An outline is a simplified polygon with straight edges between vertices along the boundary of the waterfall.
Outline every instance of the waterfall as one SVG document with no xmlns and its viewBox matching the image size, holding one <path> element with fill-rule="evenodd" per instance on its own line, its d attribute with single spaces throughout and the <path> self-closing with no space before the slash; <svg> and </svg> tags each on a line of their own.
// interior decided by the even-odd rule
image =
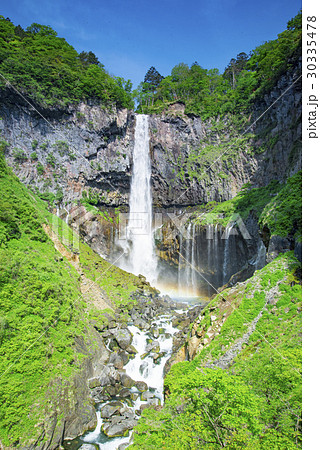
<svg viewBox="0 0 320 450">
<path fill-rule="evenodd" d="M 121 244 L 126 254 L 120 262 L 120 267 L 137 275 L 142 274 L 152 283 L 157 280 L 157 263 L 152 226 L 152 206 L 151 181 L 151 166 L 149 152 L 149 127 L 147 115 L 136 115 L 135 140 L 133 154 L 133 169 L 130 192 L 129 211 L 129 218 L 126 233 L 126 240 L 125 245 Z"/>
<path fill-rule="evenodd" d="M 261 239 L 258 244 L 258 248 L 255 262 L 255 266 L 256 270 L 260 269 L 264 267 L 266 263 L 266 248 Z"/>
<path fill-rule="evenodd" d="M 225 239 L 223 267 L 223 284 L 225 284 L 228 280 L 228 265 L 229 259 L 230 233 L 232 229 L 232 224 L 231 226 L 227 226 L 225 230 Z"/>
<path fill-rule="evenodd" d="M 207 272 L 211 272 L 216 270 L 214 266 L 214 244 L 213 244 L 215 236 L 214 237 L 213 225 L 209 224 L 210 225 L 207 225 L 206 233 L 207 245 Z M 210 295 L 211 291 L 211 287 L 208 283 L 208 295 Z"/>
<path fill-rule="evenodd" d="M 182 266 L 184 262 L 182 252 L 183 252 L 182 241 L 182 235 L 180 232 L 179 237 L 179 251 L 178 270 L 178 295 L 181 296 L 182 294 L 181 290 L 182 288 Z"/>
<path fill-rule="evenodd" d="M 196 253 L 195 230 L 195 225 L 193 225 L 192 230 L 192 243 L 191 262 L 191 279 L 192 291 L 193 295 L 196 295 L 197 289 L 197 280 L 195 266 L 196 268 L 196 258 L 195 251 Z"/>
<path fill-rule="evenodd" d="M 198 295 L 198 288 L 196 268 L 198 258 L 198 250 L 195 239 L 195 225 L 188 224 L 186 236 L 185 251 L 183 245 L 183 237 L 180 233 L 179 241 L 180 251 L 178 273 L 178 287 L 179 297 L 185 296 L 194 297 Z"/>
<path fill-rule="evenodd" d="M 191 273 L 191 269 L 190 265 L 191 259 L 191 239 L 192 239 L 190 235 L 191 229 L 191 224 L 189 224 L 187 228 L 187 238 L 186 245 L 185 264 L 184 283 L 187 288 L 187 295 L 191 294 L 190 293 L 191 277 L 190 278 Z"/>
</svg>

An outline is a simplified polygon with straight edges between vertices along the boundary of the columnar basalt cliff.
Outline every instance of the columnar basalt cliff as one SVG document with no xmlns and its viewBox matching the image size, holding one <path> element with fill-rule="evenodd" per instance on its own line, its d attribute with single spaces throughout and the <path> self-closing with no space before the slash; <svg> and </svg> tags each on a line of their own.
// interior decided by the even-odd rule
<svg viewBox="0 0 320 450">
<path fill-rule="evenodd" d="M 275 179 L 281 182 L 301 168 L 301 86 L 297 81 L 300 69 L 298 68 L 282 76 L 275 87 L 258 102 L 254 106 L 252 114 L 243 118 L 241 129 L 235 130 L 231 117 L 221 117 L 204 122 L 198 117 L 184 114 L 184 104 L 173 104 L 165 114 L 150 117 L 150 151 L 152 162 L 152 187 L 154 205 L 161 206 L 197 205 L 209 201 L 223 201 L 234 197 L 243 184 L 250 182 L 254 186 L 263 186 Z M 66 204 L 82 198 L 84 192 L 99 205 L 111 206 L 128 205 L 131 173 L 135 118 L 134 113 L 128 110 L 107 110 L 97 105 L 83 104 L 64 110 L 35 110 L 14 93 L 8 90 L 1 92 L 0 123 L 3 138 L 10 144 L 6 151 L 7 160 L 22 181 L 43 193 L 59 193 L 59 200 Z"/>
</svg>

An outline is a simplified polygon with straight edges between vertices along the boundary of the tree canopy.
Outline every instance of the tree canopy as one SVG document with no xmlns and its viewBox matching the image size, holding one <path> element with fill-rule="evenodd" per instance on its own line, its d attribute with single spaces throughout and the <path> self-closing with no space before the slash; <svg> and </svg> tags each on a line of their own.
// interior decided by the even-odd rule
<svg viewBox="0 0 320 450">
<path fill-rule="evenodd" d="M 16 26 L 8 19 L 0 15 L 0 71 L 6 79 L 26 95 L 38 103 L 48 106 L 66 105 L 93 98 L 106 105 L 134 108 L 131 92 L 131 83 L 110 75 L 103 67 L 94 53 L 90 51 L 78 53 L 64 38 L 58 37 L 56 32 L 50 26 L 33 23 L 24 30 L 20 25 Z M 0 79 L 0 86 L 4 87 L 7 81 Z"/>
<path fill-rule="evenodd" d="M 288 22 L 287 29 L 278 35 L 277 39 L 266 42 L 255 49 L 248 55 L 244 52 L 240 52 L 236 57 L 231 59 L 223 74 L 219 74 L 218 69 L 205 69 L 196 62 L 190 66 L 183 62 L 176 65 L 169 76 L 156 78 L 156 82 L 152 82 L 153 72 L 157 72 L 154 67 L 150 68 L 143 82 L 135 93 L 138 104 L 138 111 L 146 113 L 158 113 L 166 109 L 172 103 L 178 100 L 186 104 L 186 113 L 194 113 L 205 119 L 230 112 L 240 112 L 246 110 L 254 99 L 261 96 L 273 86 L 281 75 L 292 67 L 301 54 L 301 11 L 296 16 Z M 151 90 L 148 86 L 152 86 Z"/>
</svg>

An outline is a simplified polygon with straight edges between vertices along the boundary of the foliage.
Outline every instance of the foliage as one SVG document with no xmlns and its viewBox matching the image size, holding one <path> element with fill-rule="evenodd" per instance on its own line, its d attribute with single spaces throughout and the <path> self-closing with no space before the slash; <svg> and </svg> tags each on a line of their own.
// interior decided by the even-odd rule
<svg viewBox="0 0 320 450">
<path fill-rule="evenodd" d="M 91 64 L 101 65 L 101 64 L 96 56 L 92 51 L 86 52 L 82 51 L 78 56 L 79 59 L 84 67 L 88 67 Z"/>
<path fill-rule="evenodd" d="M 228 113 L 240 113 L 248 110 L 253 100 L 262 95 L 274 85 L 281 75 L 292 67 L 299 57 L 301 52 L 301 11 L 296 17 L 288 22 L 287 30 L 279 34 L 277 39 L 267 42 L 253 50 L 249 56 L 243 52 L 239 53 L 236 58 L 232 59 L 222 75 L 217 69 L 204 69 L 196 62 L 190 66 L 184 63 L 180 63 L 173 68 L 170 75 L 166 77 L 159 83 L 160 77 L 152 86 L 151 90 L 147 88 L 146 83 L 141 84 L 134 94 L 139 104 L 138 111 L 146 113 L 159 113 L 167 109 L 169 105 L 177 101 L 183 102 L 186 106 L 185 113 L 196 114 L 206 119 Z"/>
<path fill-rule="evenodd" d="M 99 204 L 101 193 L 99 192 L 93 191 L 90 187 L 88 191 L 84 190 L 82 192 L 82 196 L 81 203 L 85 206 L 87 207 L 91 205 L 95 206 Z"/>
<path fill-rule="evenodd" d="M 134 438 L 133 449 L 165 448 L 187 448 L 195 450 L 201 448 L 216 449 L 224 447 L 231 449 L 234 442 L 241 441 L 243 445 L 248 442 L 250 434 L 257 435 L 261 432 L 262 427 L 258 420 L 261 403 L 258 397 L 251 393 L 249 387 L 238 379 L 221 370 L 214 371 L 209 369 L 191 370 L 188 363 L 181 363 L 172 367 L 169 378 L 175 377 L 176 383 L 170 383 L 170 395 L 163 410 L 157 416 L 151 409 L 144 413 L 138 424 Z"/>
<path fill-rule="evenodd" d="M 46 204 L 35 194 L 31 194 L 19 181 L 5 164 L 3 151 L 7 143 L 1 140 L 0 145 L 0 295 L 0 437 L 2 444 L 8 448 L 29 448 L 29 440 L 39 433 L 38 424 L 43 422 L 47 411 L 52 410 L 54 400 L 61 392 L 61 378 L 66 383 L 73 378 L 82 365 L 84 356 L 75 342 L 85 341 L 92 345 L 89 323 L 89 319 L 97 314 L 82 299 L 79 283 L 79 275 L 72 266 L 55 250 L 54 245 L 43 230 L 42 223 L 52 223 L 52 215 L 48 212 Z M 113 267 L 94 253 L 85 244 L 81 243 L 82 260 L 85 271 L 89 278 L 96 278 L 96 269 L 100 266 L 102 272 L 99 277 L 110 298 L 118 305 L 132 302 L 130 294 L 136 290 L 139 279 Z M 72 234 L 71 230 L 64 223 L 64 230 Z M 61 199 L 62 192 L 56 193 Z M 54 219 L 61 223 L 59 218 Z"/>
<path fill-rule="evenodd" d="M 278 195 L 274 197 L 265 207 L 260 217 L 260 223 L 261 227 L 266 225 L 269 229 L 271 233 L 284 237 L 288 235 L 294 236 L 299 240 L 301 240 L 302 234 L 302 174 L 300 170 L 298 173 L 288 179 L 286 185 L 281 190 Z"/>
<path fill-rule="evenodd" d="M 66 141 L 58 140 L 53 145 L 57 150 L 59 154 L 61 157 L 64 156 L 69 153 L 69 146 L 67 142 Z"/>
<path fill-rule="evenodd" d="M 271 448 L 280 450 L 301 448 L 301 288 L 295 274 L 300 265 L 290 252 L 282 255 L 259 271 L 249 280 L 223 292 L 215 297 L 201 313 L 201 322 L 196 331 L 208 341 L 208 330 L 215 327 L 215 321 L 222 321 L 219 333 L 211 338 L 192 361 L 185 361 L 173 365 L 165 379 L 165 389 L 167 396 L 164 407 L 158 411 L 151 408 L 145 410 L 135 430 L 133 448 L 194 449 L 202 448 L 215 449 L 238 449 L 242 448 L 267 450 Z M 230 350 L 233 354 L 232 361 L 226 369 L 216 368 L 215 363 Z M 251 323 L 258 317 L 258 321 L 248 336 L 247 343 L 239 347 L 238 354 L 233 348 L 248 331 Z"/>
<path fill-rule="evenodd" d="M 42 164 L 40 163 L 38 163 L 36 167 L 37 171 L 37 172 L 39 175 L 43 175 L 45 171 L 45 170 Z"/>
<path fill-rule="evenodd" d="M 249 58 L 247 54 L 244 52 L 242 52 L 237 55 L 236 59 L 232 58 L 229 64 L 225 70 L 223 75 L 229 82 L 232 86 L 233 89 L 235 89 L 237 80 L 239 76 L 240 73 L 246 68 L 246 64 Z"/>
<path fill-rule="evenodd" d="M 54 155 L 52 154 L 54 153 L 49 153 L 46 159 L 47 163 L 50 165 L 54 168 L 56 165 L 56 159 Z"/>
<path fill-rule="evenodd" d="M 82 52 L 78 54 L 75 49 L 62 38 L 58 37 L 56 32 L 50 27 L 34 23 L 24 30 L 18 24 L 16 28 L 11 21 L 0 16 L 0 71 L 8 81 L 19 88 L 33 100 L 45 106 L 63 106 L 92 98 L 99 100 L 102 104 L 133 108 L 133 102 L 131 96 L 131 83 L 108 74 L 92 52 Z M 0 88 L 5 86 L 5 81 L 1 80 Z"/>
<path fill-rule="evenodd" d="M 299 172 L 288 179 L 286 184 L 282 185 L 278 182 L 274 180 L 268 186 L 260 188 L 253 188 L 249 185 L 244 185 L 240 192 L 232 199 L 218 204 L 214 202 L 207 203 L 205 207 L 206 211 L 198 217 L 197 222 L 203 224 L 221 224 L 224 226 L 228 225 L 238 214 L 244 221 L 250 213 L 254 214 L 258 219 L 261 229 L 266 226 L 269 230 L 271 235 L 276 235 L 284 237 L 290 236 L 294 236 L 297 240 L 301 240 L 302 230 L 302 174 L 300 170 Z"/>
<path fill-rule="evenodd" d="M 152 66 L 147 72 L 144 79 L 144 86 L 146 90 L 153 91 L 153 92 L 157 89 L 164 77 Z"/>
<path fill-rule="evenodd" d="M 26 162 L 28 158 L 26 154 L 23 150 L 18 148 L 14 148 L 12 153 L 15 160 L 16 161 L 20 163 Z"/>
</svg>

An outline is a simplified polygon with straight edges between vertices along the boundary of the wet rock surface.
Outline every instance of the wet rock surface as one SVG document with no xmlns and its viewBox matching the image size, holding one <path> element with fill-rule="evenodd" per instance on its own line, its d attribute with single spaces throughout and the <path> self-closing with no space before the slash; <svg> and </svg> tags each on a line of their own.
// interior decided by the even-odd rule
<svg viewBox="0 0 320 450">
<path fill-rule="evenodd" d="M 128 437 L 144 409 L 150 407 L 161 408 L 161 400 L 155 389 L 144 381 L 143 377 L 134 379 L 126 373 L 127 364 L 136 356 L 137 352 L 133 345 L 132 329 L 136 329 L 146 337 L 144 355 L 140 353 L 141 365 L 141 370 L 146 370 L 151 360 L 156 368 L 161 363 L 162 359 L 167 356 L 167 351 L 161 350 L 161 340 L 170 338 L 171 334 L 167 332 L 160 319 L 162 317 L 168 317 L 167 321 L 173 320 L 181 329 L 175 329 L 173 336 L 173 347 L 174 351 L 179 349 L 187 335 L 187 329 L 191 321 L 201 310 L 202 306 L 189 309 L 187 305 L 173 301 L 167 296 L 162 297 L 149 291 L 147 296 L 136 293 L 131 295 L 136 301 L 135 306 L 129 312 L 129 320 L 124 324 L 123 319 L 125 310 L 118 309 L 114 316 L 106 316 L 105 323 L 95 324 L 96 328 L 103 340 L 106 350 L 106 355 L 101 372 L 88 380 L 88 386 L 90 390 L 92 402 L 99 408 L 102 422 L 101 431 L 109 438 Z"/>
</svg>

